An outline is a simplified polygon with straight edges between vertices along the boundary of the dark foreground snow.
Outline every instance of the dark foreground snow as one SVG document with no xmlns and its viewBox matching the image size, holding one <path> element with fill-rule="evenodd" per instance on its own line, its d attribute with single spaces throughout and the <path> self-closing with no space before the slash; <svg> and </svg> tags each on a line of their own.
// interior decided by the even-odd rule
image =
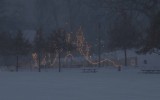
<svg viewBox="0 0 160 100">
<path fill-rule="evenodd" d="M 81 69 L 78 69 L 74 70 L 62 70 L 61 74 L 56 71 L 44 72 L 39 73 L 37 72 L 0 72 L 0 100 L 160 100 L 160 74 L 144 74 L 138 72 L 140 71 L 136 70 L 124 70 L 121 72 L 116 71 L 118 70 L 107 69 L 103 69 L 104 71 L 100 70 L 99 69 L 97 73 L 82 73 Z"/>
</svg>

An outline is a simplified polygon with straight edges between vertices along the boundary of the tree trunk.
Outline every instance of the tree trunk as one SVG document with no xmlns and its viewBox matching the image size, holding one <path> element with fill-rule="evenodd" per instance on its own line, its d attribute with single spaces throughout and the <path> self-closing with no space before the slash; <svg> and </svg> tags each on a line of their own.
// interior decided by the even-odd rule
<svg viewBox="0 0 160 100">
<path fill-rule="evenodd" d="M 41 64 L 39 63 L 41 63 L 40 59 L 41 61 L 40 57 L 40 53 L 39 52 L 38 61 L 38 71 L 41 72 Z"/>
<path fill-rule="evenodd" d="M 124 61 L 126 67 L 127 65 L 127 49 L 125 48 L 124 50 L 125 62 Z"/>
<path fill-rule="evenodd" d="M 16 62 L 17 60 L 16 65 L 16 72 L 18 72 L 19 64 L 18 65 L 19 60 L 19 56 L 17 54 L 16 58 Z"/>
<path fill-rule="evenodd" d="M 58 55 L 59 57 L 58 56 L 59 59 L 59 72 L 61 72 L 61 63 L 60 54 L 60 50 Z"/>
</svg>

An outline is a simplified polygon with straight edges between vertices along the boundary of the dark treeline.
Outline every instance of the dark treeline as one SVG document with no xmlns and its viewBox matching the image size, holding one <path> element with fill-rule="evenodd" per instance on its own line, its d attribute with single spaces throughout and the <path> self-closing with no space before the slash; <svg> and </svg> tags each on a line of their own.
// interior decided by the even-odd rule
<svg viewBox="0 0 160 100">
<path fill-rule="evenodd" d="M 49 34 L 48 37 L 44 36 L 44 33 L 42 29 L 38 29 L 36 32 L 34 39 L 32 42 L 26 39 L 23 35 L 22 31 L 17 31 L 16 35 L 11 35 L 10 33 L 6 33 L 2 32 L 0 34 L 0 54 L 3 59 L 6 57 L 15 56 L 16 61 L 16 65 L 14 61 L 13 65 L 15 66 L 16 70 L 17 71 L 18 71 L 19 65 L 19 59 L 21 59 L 20 57 L 29 55 L 32 56 L 32 53 L 37 53 L 38 57 L 38 64 L 39 72 L 41 71 L 41 67 L 42 55 L 50 53 L 48 54 L 54 55 L 58 53 L 59 55 L 59 60 L 62 55 L 63 57 L 63 54 L 68 54 L 66 53 L 71 52 L 75 50 L 76 50 L 76 48 L 75 41 L 70 40 L 72 39 L 67 40 L 67 34 L 64 29 L 58 29 Z"/>
<path fill-rule="evenodd" d="M 0 3 L 0 55 L 5 56 L 14 55 L 17 60 L 16 70 L 18 71 L 18 62 L 20 55 L 25 55 L 30 54 L 35 52 L 38 54 L 39 64 L 39 71 L 41 70 L 40 62 L 44 53 L 49 53 L 53 55 L 58 52 L 59 56 L 59 60 L 63 53 L 76 50 L 76 46 L 74 41 L 67 42 L 67 32 L 73 32 L 71 40 L 75 40 L 76 29 L 81 25 L 84 30 L 85 35 L 92 45 L 93 51 L 98 49 L 100 56 L 100 52 L 107 52 L 119 50 L 123 50 L 125 58 L 125 65 L 127 65 L 127 50 L 136 49 L 136 52 L 139 54 L 153 53 L 160 54 L 160 1 L 158 0 L 67 0 L 63 1 L 55 0 L 50 0 L 46 1 L 42 0 L 34 0 L 34 13 L 34 18 L 32 19 L 33 23 L 28 24 L 25 15 L 23 8 L 22 4 L 17 2 L 20 6 L 16 6 L 17 15 L 13 12 L 14 14 L 9 13 L 11 9 L 6 9 L 7 3 L 14 4 L 10 2 L 5 2 L 5 0 L 1 0 Z M 24 37 L 22 31 L 14 32 L 17 34 L 11 34 L 10 31 L 20 29 L 22 30 L 33 27 L 32 29 L 36 29 L 42 27 L 35 32 L 37 32 L 33 42 L 31 42 Z M 46 30 L 52 30 L 54 29 L 57 31 L 49 32 L 52 34 L 46 35 Z M 64 27 L 60 30 L 59 27 Z M 61 23 L 66 23 L 66 27 L 64 24 Z M 23 28 L 20 28 L 22 24 Z"/>
<path fill-rule="evenodd" d="M 92 0 L 92 3 L 88 3 L 88 5 L 92 7 L 90 8 L 104 9 L 106 10 L 108 15 L 112 17 L 108 23 L 107 42 L 106 41 L 107 49 L 112 51 L 117 50 L 124 50 L 125 58 L 125 65 L 127 65 L 127 50 L 132 49 L 134 48 L 138 54 L 154 53 L 159 54 L 160 54 L 160 50 L 159 52 L 160 46 L 160 1 L 158 0 L 102 0 L 98 1 L 96 0 Z"/>
</svg>

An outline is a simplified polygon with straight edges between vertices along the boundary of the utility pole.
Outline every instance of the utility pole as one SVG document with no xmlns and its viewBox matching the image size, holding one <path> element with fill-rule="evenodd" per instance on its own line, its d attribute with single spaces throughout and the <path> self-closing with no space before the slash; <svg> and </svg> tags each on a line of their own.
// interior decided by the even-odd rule
<svg viewBox="0 0 160 100">
<path fill-rule="evenodd" d="M 99 22 L 98 27 L 98 58 L 99 64 L 98 62 L 98 67 L 101 67 L 101 37 L 100 30 L 101 26 Z"/>
</svg>

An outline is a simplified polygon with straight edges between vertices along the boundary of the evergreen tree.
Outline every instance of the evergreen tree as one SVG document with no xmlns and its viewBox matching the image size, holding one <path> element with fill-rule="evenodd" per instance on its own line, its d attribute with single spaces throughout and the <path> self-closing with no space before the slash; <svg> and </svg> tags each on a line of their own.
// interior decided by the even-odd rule
<svg viewBox="0 0 160 100">
<path fill-rule="evenodd" d="M 16 55 L 16 63 L 17 61 L 16 67 L 16 71 L 18 71 L 19 65 L 19 57 L 22 55 L 27 55 L 30 51 L 31 46 L 28 40 L 26 40 L 23 36 L 23 34 L 20 30 L 13 39 L 13 47 L 14 45 L 13 49 L 14 53 L 13 51 L 14 55 Z"/>
<path fill-rule="evenodd" d="M 12 44 L 11 46 L 12 42 L 11 43 L 12 40 L 11 35 L 5 32 L 1 32 L 0 35 L 0 54 L 3 55 L 7 55 L 11 53 L 11 48 Z"/>
<path fill-rule="evenodd" d="M 12 38 L 10 34 L 5 32 L 0 32 L 0 54 L 4 61 L 3 62 L 6 66 L 8 62 L 8 55 L 9 57 L 12 53 L 12 46 L 13 48 L 12 42 Z"/>
<path fill-rule="evenodd" d="M 150 27 L 148 33 L 147 39 L 145 40 L 145 44 L 142 48 L 138 53 L 145 53 L 149 52 L 153 53 L 151 52 L 158 54 L 160 54 L 160 10 L 153 18 L 152 20 L 151 18 L 151 22 Z"/>
</svg>

